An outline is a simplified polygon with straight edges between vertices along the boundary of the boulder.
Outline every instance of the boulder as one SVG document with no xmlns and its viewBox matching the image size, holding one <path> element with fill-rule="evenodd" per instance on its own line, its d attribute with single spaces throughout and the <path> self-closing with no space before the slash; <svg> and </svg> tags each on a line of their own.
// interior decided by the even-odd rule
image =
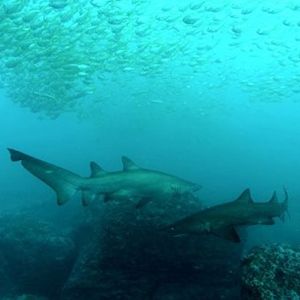
<svg viewBox="0 0 300 300">
<path fill-rule="evenodd" d="M 293 247 L 288 245 L 282 245 L 276 244 L 269 246 L 256 247 L 242 260 L 242 278 L 241 283 L 242 299 L 252 300 L 283 299 L 300 299 L 300 248 Z"/>
<path fill-rule="evenodd" d="M 0 215 L 0 259 L 1 263 L 0 274 L 0 280 L 1 284 L 0 289 L 1 295 L 19 295 L 26 294 L 41 295 L 53 299 L 58 299 L 62 286 L 70 274 L 76 255 L 76 248 L 74 243 L 71 238 L 50 224 L 42 221 L 30 215 L 22 213 L 10 214 Z"/>
<path fill-rule="evenodd" d="M 131 299 L 154 299 L 158 300 L 167 299 L 181 300 L 190 299 L 200 299 L 203 295 L 207 295 L 206 299 L 239 299 L 239 280 L 240 260 L 243 244 L 237 244 L 209 235 L 193 236 L 189 235 L 175 237 L 162 230 L 164 226 L 196 211 L 201 209 L 200 199 L 192 198 L 185 202 L 184 199 L 171 203 L 150 203 L 142 209 L 136 209 L 134 203 L 106 203 L 97 207 L 89 206 L 92 217 L 81 233 L 76 234 L 78 238 L 82 237 L 83 241 L 79 255 L 72 272 L 64 287 L 62 299 L 67 300 L 83 299 L 84 296 L 91 300 L 96 299 Z"/>
</svg>

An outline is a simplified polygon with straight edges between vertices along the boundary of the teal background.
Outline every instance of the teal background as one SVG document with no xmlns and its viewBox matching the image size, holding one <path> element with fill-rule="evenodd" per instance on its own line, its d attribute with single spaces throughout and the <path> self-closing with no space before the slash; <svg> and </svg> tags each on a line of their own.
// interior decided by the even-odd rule
<svg viewBox="0 0 300 300">
<path fill-rule="evenodd" d="M 39 204 L 53 207 L 50 212 L 61 217 L 72 210 L 82 209 L 78 200 L 63 207 L 56 207 L 53 192 L 18 166 L 11 163 L 5 148 L 12 147 L 84 175 L 89 175 L 88 162 L 94 159 L 109 170 L 121 169 L 120 156 L 127 155 L 142 166 L 168 172 L 201 184 L 203 188 L 199 194 L 205 206 L 232 200 L 245 188 L 250 187 L 255 201 L 267 201 L 275 189 L 283 199 L 282 186 L 286 186 L 290 195 L 289 209 L 291 218 L 272 227 L 262 226 L 249 228 L 250 244 L 259 244 L 270 241 L 299 243 L 300 218 L 299 189 L 300 168 L 299 81 L 300 5 L 294 1 L 239 1 L 195 1 L 190 3 L 149 1 L 8 1 L 0 5 L 0 69 L 1 73 L 0 132 L 1 155 L 0 159 L 1 209 L 18 209 Z"/>
</svg>

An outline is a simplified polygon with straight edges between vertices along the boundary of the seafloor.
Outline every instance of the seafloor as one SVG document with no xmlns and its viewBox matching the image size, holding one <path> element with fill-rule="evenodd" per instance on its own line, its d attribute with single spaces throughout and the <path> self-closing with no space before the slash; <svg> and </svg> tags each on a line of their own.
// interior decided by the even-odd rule
<svg viewBox="0 0 300 300">
<path fill-rule="evenodd" d="M 287 246 L 277 245 L 267 246 L 253 249 L 247 256 L 242 257 L 244 243 L 237 244 L 212 236 L 172 236 L 160 229 L 163 226 L 202 207 L 196 199 L 190 199 L 188 206 L 179 199 L 174 206 L 174 203 L 161 207 L 159 203 L 150 203 L 142 209 L 138 210 L 130 203 L 95 203 L 77 213 L 69 215 L 61 222 L 45 213 L 43 206 L 15 213 L 8 213 L 0 215 L 0 294 L 2 299 L 32 300 L 36 299 L 69 300 L 83 299 L 138 300 L 144 299 L 163 300 L 220 299 L 299 299 L 300 291 L 300 251 Z M 247 237 L 246 231 L 241 232 L 244 242 Z"/>
</svg>

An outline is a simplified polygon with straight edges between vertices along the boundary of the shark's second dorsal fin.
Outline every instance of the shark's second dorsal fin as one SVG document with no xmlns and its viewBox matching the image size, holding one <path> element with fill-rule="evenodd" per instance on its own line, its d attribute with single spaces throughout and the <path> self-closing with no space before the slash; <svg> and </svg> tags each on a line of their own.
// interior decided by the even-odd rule
<svg viewBox="0 0 300 300">
<path fill-rule="evenodd" d="M 251 196 L 251 193 L 249 188 L 247 188 L 247 189 L 243 191 L 239 197 L 235 200 L 236 202 L 247 203 L 252 203 L 254 202 Z"/>
<path fill-rule="evenodd" d="M 123 169 L 123 171 L 133 170 L 137 170 L 140 169 L 132 160 L 125 156 L 122 156 Z"/>
<path fill-rule="evenodd" d="M 105 175 L 107 172 L 103 170 L 103 168 L 95 162 L 93 161 L 91 161 L 90 164 L 91 173 L 90 177 L 92 178 L 93 177 L 99 177 Z"/>
<path fill-rule="evenodd" d="M 272 196 L 270 200 L 269 199 L 269 203 L 278 203 L 278 200 L 276 192 L 274 191 Z"/>
</svg>

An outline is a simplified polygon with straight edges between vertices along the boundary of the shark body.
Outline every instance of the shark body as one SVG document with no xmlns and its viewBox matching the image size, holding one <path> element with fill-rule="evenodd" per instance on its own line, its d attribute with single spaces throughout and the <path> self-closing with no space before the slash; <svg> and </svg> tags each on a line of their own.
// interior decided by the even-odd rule
<svg viewBox="0 0 300 300">
<path fill-rule="evenodd" d="M 126 199 L 135 201 L 138 207 L 142 207 L 153 199 L 164 200 L 172 199 L 174 197 L 184 196 L 186 194 L 193 193 L 200 189 L 199 185 L 162 172 L 140 168 L 131 160 L 124 156 L 122 157 L 123 167 L 123 171 L 109 172 L 104 171 L 99 165 L 94 162 L 90 162 L 91 172 L 91 177 L 82 177 L 74 173 L 62 168 L 13 149 L 8 149 L 10 153 L 12 161 L 21 161 L 24 168 L 48 185 L 57 193 L 57 203 L 61 205 L 67 202 L 76 192 L 80 191 L 82 195 L 82 204 L 87 205 L 92 200 L 100 196 L 104 197 L 104 201 L 114 200 L 112 199 L 122 200 Z"/>
<path fill-rule="evenodd" d="M 284 214 L 287 210 L 288 202 L 288 195 L 285 189 L 285 200 L 279 204 L 275 191 L 272 197 L 268 202 L 260 203 L 254 203 L 249 189 L 247 189 L 234 201 L 214 206 L 184 218 L 166 227 L 169 231 L 175 234 L 197 234 L 206 233 L 215 235 L 234 242 L 240 242 L 240 238 L 235 229 L 236 226 L 242 226 L 262 224 L 269 225 L 274 224 L 274 218 L 277 217 L 283 218 Z"/>
</svg>

